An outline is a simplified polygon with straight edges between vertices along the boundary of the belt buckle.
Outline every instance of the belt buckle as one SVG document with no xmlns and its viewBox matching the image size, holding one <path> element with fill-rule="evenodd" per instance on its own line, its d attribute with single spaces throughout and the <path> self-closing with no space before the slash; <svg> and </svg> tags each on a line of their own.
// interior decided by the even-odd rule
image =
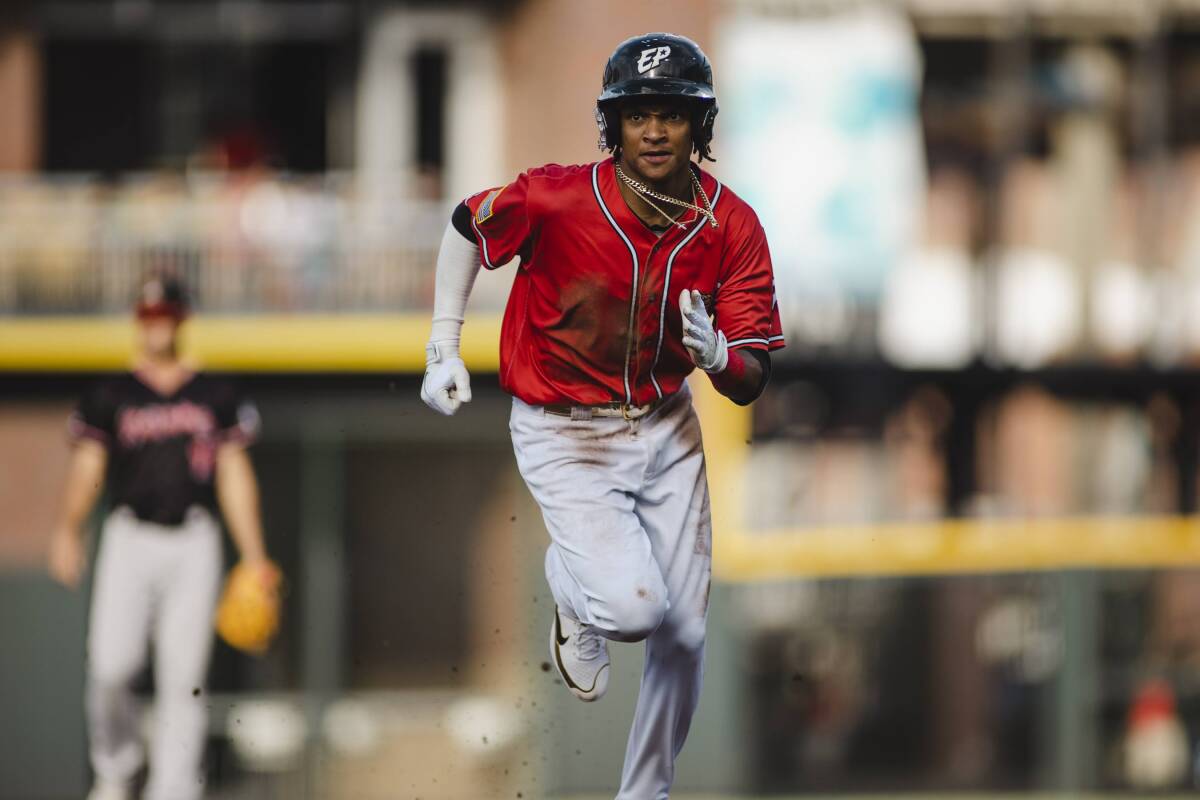
<svg viewBox="0 0 1200 800">
<path fill-rule="evenodd" d="M 630 422 L 637 417 L 630 416 L 630 412 L 631 406 L 626 403 L 622 403 L 620 407 L 621 408 L 622 416 L 625 421 Z"/>
</svg>

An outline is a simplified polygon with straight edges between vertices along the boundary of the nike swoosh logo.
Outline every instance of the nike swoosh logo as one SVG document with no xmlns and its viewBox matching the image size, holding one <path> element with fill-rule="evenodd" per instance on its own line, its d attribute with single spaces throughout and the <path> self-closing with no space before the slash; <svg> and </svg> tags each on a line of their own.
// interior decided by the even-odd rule
<svg viewBox="0 0 1200 800">
<path fill-rule="evenodd" d="M 599 679 L 599 674 L 609 667 L 607 664 L 601 667 L 594 678 L 591 687 L 586 688 L 581 686 L 574 681 L 563 664 L 560 651 L 557 647 L 554 654 L 559 673 L 569 687 L 588 693 L 594 691 Z"/>
<path fill-rule="evenodd" d="M 555 636 L 556 646 L 554 652 L 554 656 L 559 672 L 569 687 L 583 691 L 585 691 L 574 682 L 566 669 L 561 657 L 560 648 L 569 642 L 569 637 L 563 637 L 561 631 L 561 621 L 557 608 L 555 611 Z"/>
<path fill-rule="evenodd" d="M 561 631 L 561 621 L 556 608 L 555 615 L 555 636 L 556 646 L 554 652 L 554 656 L 559 673 L 569 687 L 589 693 L 595 690 L 601 672 L 608 668 L 607 664 L 602 667 L 594 677 L 591 688 L 585 688 L 577 684 L 571 677 L 566 669 L 561 657 L 560 648 L 569 642 L 569 637 L 563 637 Z"/>
<path fill-rule="evenodd" d="M 566 645 L 569 641 L 569 637 L 564 637 L 561 632 L 561 621 L 557 609 L 554 615 L 556 615 L 555 624 L 555 635 L 556 641 L 559 647 Z"/>
</svg>

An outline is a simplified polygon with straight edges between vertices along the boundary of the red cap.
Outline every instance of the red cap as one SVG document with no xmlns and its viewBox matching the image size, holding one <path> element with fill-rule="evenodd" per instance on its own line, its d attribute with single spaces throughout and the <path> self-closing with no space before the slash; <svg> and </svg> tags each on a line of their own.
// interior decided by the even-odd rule
<svg viewBox="0 0 1200 800">
<path fill-rule="evenodd" d="M 1174 717 L 1176 712 L 1176 702 L 1172 688 L 1165 680 L 1157 679 L 1148 682 L 1140 688 L 1131 706 L 1129 718 L 1131 727 L 1136 728 L 1148 723 L 1168 718 Z"/>
<path fill-rule="evenodd" d="M 135 308 L 136 316 L 140 319 L 167 317 L 177 320 L 182 320 L 188 316 L 188 305 L 182 284 L 173 278 L 165 277 L 152 277 L 145 282 L 141 288 Z"/>
</svg>

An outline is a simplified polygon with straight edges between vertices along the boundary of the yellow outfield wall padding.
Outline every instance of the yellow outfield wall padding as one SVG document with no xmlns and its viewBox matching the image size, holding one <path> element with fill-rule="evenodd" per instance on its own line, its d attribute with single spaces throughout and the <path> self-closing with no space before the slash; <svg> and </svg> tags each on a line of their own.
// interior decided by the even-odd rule
<svg viewBox="0 0 1200 800">
<path fill-rule="evenodd" d="M 744 486 L 752 427 L 750 409 L 737 406 L 713 390 L 707 376 L 697 371 L 689 381 L 702 424 L 712 501 L 714 576 L 731 582 L 830 577 L 967 574 L 1088 568 L 1200 567 L 1200 519 L 1184 517 L 1005 520 L 956 520 L 752 531 L 745 527 Z M 359 372 L 422 373 L 429 326 L 428 313 L 388 315 L 281 315 L 199 316 L 186 323 L 184 352 L 209 369 L 248 372 Z M 107 317 L 0 317 L 0 370 L 61 372 L 119 370 L 130 364 L 134 333 L 133 319 L 126 315 Z M 497 371 L 500 314 L 471 316 L 463 330 L 463 356 L 470 370 Z"/>
<path fill-rule="evenodd" d="M 209 369 L 249 372 L 423 372 L 430 322 L 428 313 L 387 315 L 230 315 L 198 316 L 184 323 L 183 352 Z M 134 325 L 132 317 L 0 317 L 0 371 L 99 371 L 124 369 L 129 365 L 133 351 Z M 497 371 L 500 314 L 473 315 L 463 329 L 462 353 L 470 370 Z"/>
<path fill-rule="evenodd" d="M 703 374 L 695 373 L 690 382 L 702 424 L 710 488 L 714 535 L 714 577 L 731 583 L 801 578 L 968 574 L 1081 569 L 1200 567 L 1200 517 L 1107 517 L 1055 519 L 965 519 L 753 531 L 746 528 L 745 485 L 752 432 L 752 412 L 721 397 Z"/>
<path fill-rule="evenodd" d="M 1116 569 L 1200 567 L 1200 519 L 1193 517 L 1100 517 L 1053 519 L 966 519 L 769 531 L 730 530 L 716 551 L 719 577 L 734 581 L 752 581 L 802 577 L 834 577 L 968 574 L 1089 569 Z"/>
</svg>

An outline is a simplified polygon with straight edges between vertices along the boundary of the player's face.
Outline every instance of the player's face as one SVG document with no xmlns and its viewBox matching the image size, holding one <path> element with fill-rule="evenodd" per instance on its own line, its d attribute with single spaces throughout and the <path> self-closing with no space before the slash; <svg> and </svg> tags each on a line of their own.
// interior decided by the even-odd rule
<svg viewBox="0 0 1200 800">
<path fill-rule="evenodd" d="M 622 156 L 626 164 L 648 183 L 663 183 L 688 165 L 692 149 L 692 136 L 690 116 L 685 102 L 660 100 L 651 102 L 626 104 L 621 110 Z"/>
<path fill-rule="evenodd" d="M 172 317 L 160 315 L 140 318 L 138 322 L 139 341 L 143 354 L 152 358 L 165 358 L 174 356 L 176 349 L 179 321 Z"/>
</svg>

